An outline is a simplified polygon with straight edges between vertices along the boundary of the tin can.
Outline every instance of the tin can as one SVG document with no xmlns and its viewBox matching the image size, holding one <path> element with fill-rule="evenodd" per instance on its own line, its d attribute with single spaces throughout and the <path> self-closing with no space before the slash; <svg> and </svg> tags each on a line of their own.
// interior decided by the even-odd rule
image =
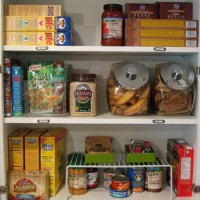
<svg viewBox="0 0 200 200">
<path fill-rule="evenodd" d="M 117 175 L 122 173 L 122 170 L 118 168 L 108 168 L 104 169 L 103 173 L 104 171 L 104 180 L 111 180 L 113 176 Z"/>
<path fill-rule="evenodd" d="M 130 189 L 124 190 L 115 190 L 112 188 L 110 188 L 110 194 L 112 197 L 119 198 L 125 198 L 129 196 L 130 194 Z"/>
<path fill-rule="evenodd" d="M 122 175 L 117 175 L 112 178 L 111 188 L 114 190 L 120 191 L 124 191 L 130 189 L 130 180 L 128 176 Z"/>
<path fill-rule="evenodd" d="M 109 189 L 110 189 L 110 187 L 112 182 L 111 178 L 110 180 L 105 180 L 105 178 L 103 184 L 104 182 L 104 188 Z"/>
<path fill-rule="evenodd" d="M 145 179 L 145 168 L 139 167 L 134 167 L 132 168 L 128 168 L 127 170 L 127 174 L 130 179 L 130 184 L 131 192 L 134 193 L 139 193 L 144 191 Z"/>
</svg>

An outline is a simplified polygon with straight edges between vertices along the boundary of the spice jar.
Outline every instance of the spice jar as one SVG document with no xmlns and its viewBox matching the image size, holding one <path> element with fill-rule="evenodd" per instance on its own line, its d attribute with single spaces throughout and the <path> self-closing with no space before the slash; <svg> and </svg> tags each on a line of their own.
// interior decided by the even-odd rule
<svg viewBox="0 0 200 200">
<path fill-rule="evenodd" d="M 132 61 L 128 61 L 124 62 L 118 63 L 112 65 L 112 70 L 108 78 L 107 87 L 107 97 L 110 110 L 112 114 L 128 116 L 139 115 L 145 115 L 148 110 L 148 105 L 150 93 L 149 75 L 148 71 L 144 65 L 138 62 Z"/>
<path fill-rule="evenodd" d="M 123 46 L 123 23 L 124 17 L 122 7 L 122 5 L 118 4 L 107 4 L 105 5 L 104 6 L 104 11 L 102 14 L 102 29 L 101 42 L 102 46 Z"/>
<path fill-rule="evenodd" d="M 96 168 L 87 168 L 87 172 L 88 186 L 87 184 L 88 189 L 93 189 L 97 187 L 98 183 L 98 169 Z"/>
<path fill-rule="evenodd" d="M 154 89 L 153 96 L 155 111 L 156 115 L 187 115 L 191 113 L 194 106 L 195 98 L 195 75 L 193 69 L 187 65 L 182 63 L 176 62 L 170 62 L 156 65 L 155 74 Z"/>
<path fill-rule="evenodd" d="M 70 84 L 70 115 L 73 116 L 87 116 L 85 117 L 91 116 L 95 116 L 97 113 L 97 99 L 96 84 L 95 77 L 96 79 L 96 74 L 72 74 L 71 78 L 72 80 Z"/>
<path fill-rule="evenodd" d="M 87 172 L 86 168 L 69 168 L 68 173 L 69 190 L 70 193 L 74 195 L 81 195 L 86 193 L 87 191 Z"/>
</svg>

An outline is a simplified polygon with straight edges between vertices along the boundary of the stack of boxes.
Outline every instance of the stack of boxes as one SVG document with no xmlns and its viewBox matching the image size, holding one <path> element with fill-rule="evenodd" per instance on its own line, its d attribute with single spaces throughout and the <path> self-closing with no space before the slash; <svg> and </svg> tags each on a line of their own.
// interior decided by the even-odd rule
<svg viewBox="0 0 200 200">
<path fill-rule="evenodd" d="M 61 5 L 40 5 L 39 9 L 37 5 L 6 5 L 4 15 L 5 13 L 4 22 L 4 45 L 25 45 L 32 46 L 30 45 L 41 46 L 50 46 L 54 45 L 63 46 L 67 46 L 72 45 L 72 41 L 71 18 L 68 16 L 61 16 Z"/>
<path fill-rule="evenodd" d="M 167 159 L 168 163 L 172 165 L 173 170 L 172 171 L 172 176 L 171 178 L 169 169 L 166 172 L 166 177 L 167 181 L 171 181 L 169 180 L 172 179 L 173 188 L 174 188 L 177 197 L 187 197 L 192 196 L 193 173 L 194 155 L 194 148 L 188 144 L 182 139 L 176 139 L 168 139 L 167 152 Z"/>
<path fill-rule="evenodd" d="M 28 128 L 19 128 L 14 132 L 10 134 L 8 139 L 9 149 L 8 148 L 9 156 L 9 163 L 10 173 L 8 174 L 13 174 L 14 170 L 16 175 L 18 170 L 21 175 L 22 171 L 37 172 L 43 171 L 48 172 L 49 180 L 49 192 L 48 192 L 50 196 L 55 196 L 64 180 L 65 176 L 66 160 L 66 140 L 67 130 L 64 128 L 48 128 L 50 129 L 42 128 L 36 128 L 32 129 Z M 9 175 L 9 178 L 12 179 L 12 175 Z M 23 194 L 23 191 L 19 192 Z"/>
<path fill-rule="evenodd" d="M 198 21 L 192 19 L 192 3 L 182 3 L 158 2 L 154 4 L 141 4 L 127 3 L 125 6 L 125 17 L 126 15 L 125 24 L 125 46 L 153 46 L 184 47 L 198 47 Z"/>
</svg>

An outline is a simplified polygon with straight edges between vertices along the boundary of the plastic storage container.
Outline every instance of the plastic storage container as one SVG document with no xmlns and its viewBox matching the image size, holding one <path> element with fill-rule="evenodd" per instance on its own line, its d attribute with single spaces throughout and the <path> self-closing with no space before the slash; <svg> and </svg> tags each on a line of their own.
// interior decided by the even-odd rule
<svg viewBox="0 0 200 200">
<path fill-rule="evenodd" d="M 150 93 L 149 75 L 148 71 L 144 65 L 138 62 L 132 61 L 128 61 L 119 63 L 112 65 L 112 69 L 107 83 L 107 95 L 109 107 L 112 114 L 128 116 L 139 115 L 143 115 L 147 114 L 148 109 L 148 105 Z"/>
</svg>

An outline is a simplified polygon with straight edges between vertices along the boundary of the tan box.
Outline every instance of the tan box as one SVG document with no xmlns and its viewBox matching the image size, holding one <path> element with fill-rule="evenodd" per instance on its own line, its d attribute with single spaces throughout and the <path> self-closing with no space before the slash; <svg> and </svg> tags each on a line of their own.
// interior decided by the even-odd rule
<svg viewBox="0 0 200 200">
<path fill-rule="evenodd" d="M 40 145 L 41 151 L 41 170 L 49 171 L 50 181 L 49 191 L 50 196 L 55 196 L 59 189 L 65 178 L 66 160 L 66 138 L 67 130 L 64 128 L 51 128 L 45 133 L 41 136 L 41 147 Z"/>
<path fill-rule="evenodd" d="M 4 10 L 4 15 L 7 16 L 61 16 L 62 14 L 61 9 L 61 5 L 5 5 Z"/>
<path fill-rule="evenodd" d="M 37 171 L 32 172 L 24 171 L 9 171 L 8 174 L 8 189 L 9 187 L 8 196 L 8 200 L 25 199 L 45 200 L 49 200 L 49 185 L 48 172 Z"/>
<path fill-rule="evenodd" d="M 48 130 L 45 128 L 35 128 L 35 129 L 30 132 L 30 133 L 25 136 L 25 170 L 40 170 L 40 136 Z"/>
<path fill-rule="evenodd" d="M 185 29 L 198 29 L 198 20 L 183 20 L 179 19 L 175 20 L 171 19 L 170 20 L 166 19 L 126 19 L 125 22 L 125 27 L 126 29 L 141 28 L 166 28 Z"/>
<path fill-rule="evenodd" d="M 148 46 L 155 47 L 198 47 L 198 40 L 196 39 L 183 39 L 163 38 L 133 38 L 131 39 L 126 39 L 125 42 L 125 46 L 143 46 L 150 47 Z"/>
<path fill-rule="evenodd" d="M 192 30 L 186 29 L 168 29 L 154 28 L 149 29 L 145 28 L 137 29 L 136 28 L 132 30 L 125 30 L 125 38 L 127 39 L 131 38 L 146 37 L 163 38 L 193 38 L 197 39 L 198 37 L 198 31 L 196 30 L 190 29 Z"/>
<path fill-rule="evenodd" d="M 27 128 L 19 128 L 21 129 L 17 129 L 16 131 L 9 135 L 8 139 L 8 143 L 9 159 L 9 166 L 10 170 L 24 170 L 24 136 L 28 134 L 31 130 L 32 129 Z"/>
</svg>

